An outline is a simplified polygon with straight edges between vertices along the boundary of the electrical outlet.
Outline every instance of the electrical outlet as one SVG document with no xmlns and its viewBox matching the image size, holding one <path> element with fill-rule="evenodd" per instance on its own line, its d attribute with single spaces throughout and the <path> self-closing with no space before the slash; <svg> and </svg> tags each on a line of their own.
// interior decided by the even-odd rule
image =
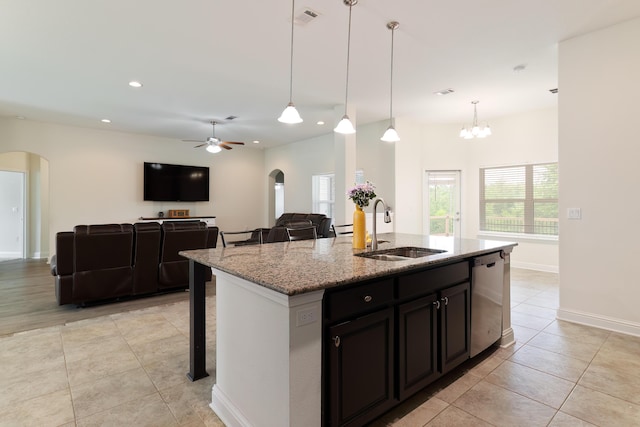
<svg viewBox="0 0 640 427">
<path fill-rule="evenodd" d="M 301 326 L 312 323 L 316 322 L 318 319 L 317 308 L 309 308 L 311 309 L 299 310 L 297 312 L 297 319 L 296 326 Z"/>
</svg>

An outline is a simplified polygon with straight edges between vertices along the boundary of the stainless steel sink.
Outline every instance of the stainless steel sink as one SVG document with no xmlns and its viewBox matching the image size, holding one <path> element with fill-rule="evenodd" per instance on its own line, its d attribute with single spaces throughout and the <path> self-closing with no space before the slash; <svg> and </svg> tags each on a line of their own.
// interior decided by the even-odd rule
<svg viewBox="0 0 640 427">
<path fill-rule="evenodd" d="M 355 254 L 357 256 L 386 261 L 403 261 L 437 254 L 445 252 L 445 250 L 425 248 L 415 247 L 399 247 L 397 248 L 393 248 L 368 252 L 364 252 Z"/>
</svg>

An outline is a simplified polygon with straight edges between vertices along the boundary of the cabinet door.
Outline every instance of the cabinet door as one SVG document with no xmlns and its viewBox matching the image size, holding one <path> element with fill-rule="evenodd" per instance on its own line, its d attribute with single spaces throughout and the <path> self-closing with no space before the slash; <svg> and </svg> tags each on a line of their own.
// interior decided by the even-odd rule
<svg viewBox="0 0 640 427">
<path fill-rule="evenodd" d="M 448 288 L 440 292 L 440 300 L 441 352 L 440 357 L 441 365 L 440 369 L 442 373 L 446 373 L 469 358 L 470 352 L 470 285 L 468 282 Z"/>
<path fill-rule="evenodd" d="M 437 369 L 437 334 L 438 330 L 437 325 L 438 306 L 436 293 L 414 301 L 400 305 L 398 311 L 398 333 L 399 349 L 398 353 L 399 379 L 399 399 L 402 400 L 421 389 L 436 379 L 439 375 Z"/>
<path fill-rule="evenodd" d="M 366 423 L 387 410 L 394 404 L 393 393 L 394 366 L 393 345 L 394 341 L 393 308 L 388 308 L 354 320 L 330 327 L 327 345 L 329 361 L 329 382 L 328 386 L 330 407 L 329 412 L 330 425 L 337 426 L 352 424 L 359 425 Z"/>
</svg>

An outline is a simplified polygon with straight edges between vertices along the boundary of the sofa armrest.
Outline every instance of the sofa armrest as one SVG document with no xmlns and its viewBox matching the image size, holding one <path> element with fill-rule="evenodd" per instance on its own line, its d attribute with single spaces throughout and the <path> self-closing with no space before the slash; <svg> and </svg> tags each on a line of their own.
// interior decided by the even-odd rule
<svg viewBox="0 0 640 427">
<path fill-rule="evenodd" d="M 52 276 L 56 276 L 58 275 L 57 270 L 57 258 L 55 254 L 54 254 L 51 259 L 50 262 L 50 271 Z"/>
</svg>

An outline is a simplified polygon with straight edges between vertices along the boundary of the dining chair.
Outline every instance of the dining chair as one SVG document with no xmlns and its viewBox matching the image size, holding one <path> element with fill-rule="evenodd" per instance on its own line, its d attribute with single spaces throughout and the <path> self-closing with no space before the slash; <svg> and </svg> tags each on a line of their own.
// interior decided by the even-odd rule
<svg viewBox="0 0 640 427">
<path fill-rule="evenodd" d="M 289 241 L 302 240 L 309 240 L 313 239 L 313 240 L 317 239 L 317 234 L 316 227 L 312 225 L 307 225 L 299 227 L 286 227 L 287 236 Z"/>
</svg>

